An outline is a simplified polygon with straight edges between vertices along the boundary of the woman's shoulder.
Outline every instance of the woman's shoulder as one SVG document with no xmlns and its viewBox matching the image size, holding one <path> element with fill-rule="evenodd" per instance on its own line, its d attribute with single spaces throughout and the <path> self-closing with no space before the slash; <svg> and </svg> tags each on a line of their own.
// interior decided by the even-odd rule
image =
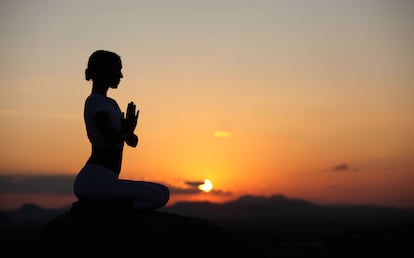
<svg viewBox="0 0 414 258">
<path fill-rule="evenodd" d="M 86 102 L 93 101 L 105 101 L 106 97 L 102 95 L 94 93 L 90 94 L 86 99 Z"/>
<path fill-rule="evenodd" d="M 116 103 L 117 102 L 113 99 L 109 97 L 104 96 L 100 94 L 93 94 L 95 93 L 91 94 L 86 98 L 85 102 L 104 102 L 108 103 L 108 102 L 112 103 Z"/>
<path fill-rule="evenodd" d="M 85 102 L 85 106 L 114 106 L 119 107 L 117 101 L 112 98 L 104 96 L 100 94 L 91 94 L 86 98 Z"/>
</svg>

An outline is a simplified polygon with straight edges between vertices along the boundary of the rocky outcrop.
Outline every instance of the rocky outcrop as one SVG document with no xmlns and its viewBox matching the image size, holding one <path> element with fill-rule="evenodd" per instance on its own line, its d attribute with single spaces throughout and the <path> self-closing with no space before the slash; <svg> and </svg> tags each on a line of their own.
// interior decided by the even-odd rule
<svg viewBox="0 0 414 258">
<path fill-rule="evenodd" d="M 162 257 L 216 257 L 252 257 L 242 247 L 237 244 L 231 233 L 206 220 L 193 217 L 189 217 L 161 211 L 136 211 L 123 204 L 113 206 L 107 205 L 105 209 L 100 206 L 77 207 L 73 206 L 71 210 L 58 216 L 45 225 L 40 235 L 36 252 L 38 257 Z"/>
</svg>

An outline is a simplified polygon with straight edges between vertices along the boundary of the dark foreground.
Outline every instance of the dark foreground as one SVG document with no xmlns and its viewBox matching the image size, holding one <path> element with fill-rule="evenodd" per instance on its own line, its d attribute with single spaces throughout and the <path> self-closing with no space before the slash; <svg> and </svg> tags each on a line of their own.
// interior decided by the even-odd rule
<svg viewBox="0 0 414 258">
<path fill-rule="evenodd" d="M 183 202 L 154 212 L 138 212 L 118 207 L 107 211 L 108 203 L 103 204 L 104 211 L 97 207 L 66 208 L 62 210 L 46 210 L 34 205 L 25 205 L 20 209 L 8 212 L 0 212 L 0 229 L 1 257 L 25 257 L 29 258 L 66 257 L 161 257 L 208 258 L 233 257 L 241 258 L 246 257 L 262 258 L 285 257 L 295 258 L 312 256 L 319 257 L 414 257 L 414 210 L 371 206 L 349 206 L 343 205 L 321 206 L 298 199 L 292 199 L 279 195 L 268 197 L 246 196 L 224 204 Z"/>
<path fill-rule="evenodd" d="M 413 255 L 414 225 L 401 225 L 397 226 L 369 228 L 364 226 L 352 227 L 348 230 L 320 230 L 316 227 L 313 231 L 306 227 L 302 232 L 297 226 L 293 231 L 282 227 L 280 231 L 255 230 L 241 227 L 238 222 L 227 220 L 209 221 L 161 212 L 149 214 L 84 214 L 80 217 L 65 214 L 45 225 L 37 224 L 33 222 L 0 231 L 0 239 L 2 248 L 1 257 L 74 257 L 81 254 L 88 256 L 113 257 L 163 257 L 167 255 L 171 257 L 306 257 L 310 255 L 317 257 L 370 257 L 387 255 L 391 257 L 409 257 Z"/>
</svg>

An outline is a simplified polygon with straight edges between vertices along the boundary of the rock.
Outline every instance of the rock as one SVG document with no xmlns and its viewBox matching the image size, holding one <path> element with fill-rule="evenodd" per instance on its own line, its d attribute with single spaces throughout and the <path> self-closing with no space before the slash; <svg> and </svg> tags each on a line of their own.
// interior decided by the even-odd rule
<svg viewBox="0 0 414 258">
<path fill-rule="evenodd" d="M 217 225 L 206 220 L 158 211 L 136 211 L 129 209 L 127 205 L 116 206 L 106 209 L 102 209 L 92 205 L 81 207 L 74 205 L 71 210 L 58 216 L 45 225 L 39 237 L 38 247 L 36 252 L 38 257 L 151 257 L 201 257 L 245 257 L 247 253 L 242 251 L 235 242 L 231 234 Z"/>
</svg>

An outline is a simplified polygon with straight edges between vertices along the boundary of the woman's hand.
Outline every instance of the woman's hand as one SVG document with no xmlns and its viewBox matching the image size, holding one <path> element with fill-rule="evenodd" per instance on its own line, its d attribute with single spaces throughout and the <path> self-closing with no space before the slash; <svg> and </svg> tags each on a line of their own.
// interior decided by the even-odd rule
<svg viewBox="0 0 414 258">
<path fill-rule="evenodd" d="M 122 123 L 124 138 L 127 144 L 133 147 L 135 147 L 136 146 L 138 142 L 138 138 L 137 137 L 134 133 L 135 127 L 136 129 L 139 113 L 139 109 L 137 112 L 136 107 L 136 106 L 132 101 L 128 104 L 126 113 L 126 117 L 124 119 L 124 113 L 122 113 Z"/>
<path fill-rule="evenodd" d="M 137 112 L 136 109 L 136 105 L 132 102 L 130 102 L 127 107 L 126 117 L 124 119 L 124 112 L 122 115 L 122 120 L 123 132 L 126 133 L 133 133 L 137 125 L 137 122 L 139 114 L 139 109 Z"/>
</svg>

